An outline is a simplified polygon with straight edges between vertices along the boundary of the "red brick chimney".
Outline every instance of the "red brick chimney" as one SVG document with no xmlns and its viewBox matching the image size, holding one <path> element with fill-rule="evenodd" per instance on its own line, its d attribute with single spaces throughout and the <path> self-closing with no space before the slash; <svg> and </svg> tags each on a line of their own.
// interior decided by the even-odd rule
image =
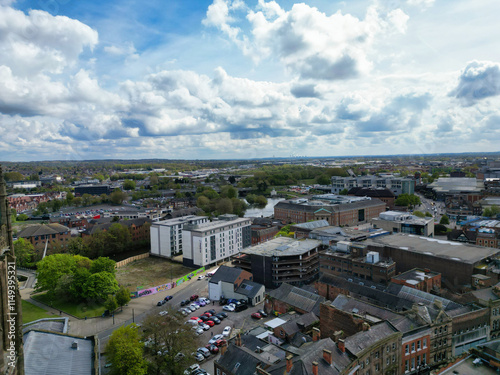
<svg viewBox="0 0 500 375">
<path fill-rule="evenodd" d="M 320 338 L 320 330 L 318 328 L 314 327 L 313 330 L 312 335 L 313 341 L 318 341 Z"/>
<path fill-rule="evenodd" d="M 339 339 L 338 342 L 338 346 L 339 350 L 341 350 L 344 354 L 345 352 L 345 343 L 343 339 Z"/>
<path fill-rule="evenodd" d="M 312 369 L 313 375 L 318 375 L 318 364 L 317 362 L 313 362 L 312 365 Z"/>
<path fill-rule="evenodd" d="M 289 355 L 287 356 L 286 357 L 286 371 L 288 374 L 291 370 L 293 366 L 293 361 L 292 363 L 293 355 Z"/>
<path fill-rule="evenodd" d="M 323 350 L 323 357 L 328 364 L 331 365 L 332 363 L 332 352 L 330 350 L 324 349 Z"/>
<path fill-rule="evenodd" d="M 236 338 L 235 345 L 241 347 L 241 335 L 242 334 L 238 333 Z"/>
<path fill-rule="evenodd" d="M 224 355 L 227 349 L 227 345 L 224 345 L 220 347 L 220 354 L 223 355 Z"/>
</svg>

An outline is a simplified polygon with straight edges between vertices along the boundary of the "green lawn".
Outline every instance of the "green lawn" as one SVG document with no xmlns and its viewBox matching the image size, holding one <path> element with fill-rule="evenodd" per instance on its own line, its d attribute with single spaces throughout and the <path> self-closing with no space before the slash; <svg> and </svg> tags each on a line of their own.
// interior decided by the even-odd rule
<svg viewBox="0 0 500 375">
<path fill-rule="evenodd" d="M 28 301 L 22 300 L 22 312 L 23 324 L 40 319 L 44 318 L 48 318 L 55 317 L 55 315 L 39 307 L 34 305 Z"/>
<path fill-rule="evenodd" d="M 105 311 L 105 307 L 99 304 L 90 304 L 82 302 L 80 303 L 69 302 L 52 298 L 52 299 L 45 293 L 32 296 L 32 298 L 53 307 L 55 309 L 60 310 L 66 313 L 80 318 L 101 316 L 104 311 Z"/>
</svg>

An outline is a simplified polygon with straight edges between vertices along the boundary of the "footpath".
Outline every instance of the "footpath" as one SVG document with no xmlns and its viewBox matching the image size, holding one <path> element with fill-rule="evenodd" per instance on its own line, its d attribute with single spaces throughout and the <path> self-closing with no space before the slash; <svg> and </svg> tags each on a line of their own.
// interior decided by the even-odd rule
<svg viewBox="0 0 500 375">
<path fill-rule="evenodd" d="M 79 319 L 37 301 L 31 298 L 34 289 L 26 287 L 20 290 L 21 298 L 54 314 L 53 318 L 59 316 L 69 318 L 69 326 L 68 333 L 72 335 L 83 336 L 87 336 L 96 335 L 104 331 L 118 327 L 124 324 L 129 324 L 135 321 L 142 320 L 142 317 L 150 313 L 151 309 L 155 307 L 159 299 L 163 298 L 169 291 L 132 299 L 127 306 L 124 306 L 121 312 L 119 308 L 115 313 L 114 317 L 110 316 L 106 317 L 99 317 L 84 319 Z M 170 290 L 172 295 L 174 295 L 181 291 L 189 285 L 196 282 L 196 277 L 191 280 L 183 283 Z"/>
</svg>

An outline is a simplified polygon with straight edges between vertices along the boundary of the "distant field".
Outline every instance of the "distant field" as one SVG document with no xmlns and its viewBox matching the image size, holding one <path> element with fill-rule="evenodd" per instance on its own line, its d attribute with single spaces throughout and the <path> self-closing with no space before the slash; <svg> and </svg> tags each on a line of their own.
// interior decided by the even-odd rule
<svg viewBox="0 0 500 375">
<path fill-rule="evenodd" d="M 138 287 L 148 288 L 168 283 L 193 271 L 193 269 L 185 267 L 180 264 L 171 262 L 168 260 L 154 257 L 150 257 L 130 263 L 123 267 L 117 269 L 116 276 L 119 284 L 126 286 L 131 291 L 136 291 Z"/>
<path fill-rule="evenodd" d="M 22 300 L 22 316 L 23 324 L 40 319 L 45 318 L 50 318 L 55 316 L 55 315 L 39 307 L 34 305 L 28 301 Z"/>
</svg>

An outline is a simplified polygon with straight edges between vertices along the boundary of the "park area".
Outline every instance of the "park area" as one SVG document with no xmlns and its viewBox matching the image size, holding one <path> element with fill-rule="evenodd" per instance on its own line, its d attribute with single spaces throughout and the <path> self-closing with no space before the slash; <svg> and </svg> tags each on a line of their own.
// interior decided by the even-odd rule
<svg viewBox="0 0 500 375">
<path fill-rule="evenodd" d="M 28 301 L 22 300 L 22 316 L 23 324 L 34 321 L 40 319 L 47 318 L 51 318 L 55 317 L 55 315 L 39 307 L 34 305 Z"/>
<path fill-rule="evenodd" d="M 131 291 L 135 291 L 169 283 L 173 280 L 174 281 L 183 276 L 192 272 L 193 269 L 185 267 L 181 264 L 176 263 L 165 259 L 154 257 L 147 258 L 135 261 L 117 269 L 116 274 L 116 278 L 119 284 L 125 286 Z"/>
</svg>

